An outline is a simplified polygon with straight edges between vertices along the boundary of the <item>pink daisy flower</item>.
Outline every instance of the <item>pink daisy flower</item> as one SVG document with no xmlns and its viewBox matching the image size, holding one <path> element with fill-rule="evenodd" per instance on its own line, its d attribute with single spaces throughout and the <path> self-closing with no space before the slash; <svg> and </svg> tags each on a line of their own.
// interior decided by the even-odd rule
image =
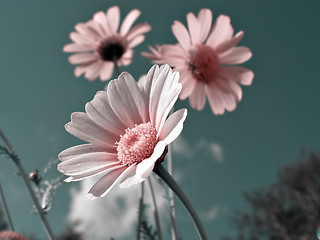
<svg viewBox="0 0 320 240">
<path fill-rule="evenodd" d="M 16 232 L 10 231 L 0 231 L 0 240 L 26 240 L 26 238 L 20 234 Z"/>
<path fill-rule="evenodd" d="M 208 9 L 201 9 L 197 17 L 192 12 L 187 15 L 188 30 L 180 21 L 175 21 L 172 26 L 172 30 L 178 42 L 177 46 L 169 44 L 161 46 L 161 60 L 153 50 L 148 57 L 153 60 L 156 59 L 158 63 L 167 63 L 180 73 L 181 76 L 180 81 L 183 86 L 180 96 L 181 99 L 186 99 L 188 96 L 191 107 L 197 110 L 203 110 L 207 96 L 211 109 L 214 114 L 223 114 L 225 110 L 232 111 L 236 108 L 236 103 L 240 101 L 242 97 L 242 90 L 238 84 L 251 85 L 254 75 L 252 71 L 246 68 L 232 65 L 244 63 L 251 58 L 252 54 L 249 48 L 245 47 L 235 47 L 245 34 L 241 31 L 235 35 L 228 16 L 220 15 L 217 19 L 211 31 L 212 17 L 212 12 Z"/>
<path fill-rule="evenodd" d="M 163 159 L 167 145 L 171 143 L 181 132 L 187 113 L 187 109 L 182 109 L 174 113 L 166 120 L 167 116 L 177 99 L 182 87 L 179 82 L 179 73 L 172 71 L 168 64 L 160 67 L 154 65 L 148 73 L 146 78 L 142 78 L 138 85 L 129 73 L 122 73 L 117 79 L 110 81 L 106 91 L 99 91 L 91 102 L 86 103 L 85 112 L 76 112 L 71 115 L 71 121 L 65 127 L 69 133 L 89 143 L 72 147 L 62 151 L 59 155 L 61 162 L 58 166 L 58 170 L 69 177 L 65 182 L 78 181 L 101 173 L 105 174 L 93 186 L 89 191 L 88 197 L 92 199 L 106 195 L 114 186 L 120 184 L 120 187 L 127 187 L 144 181 L 152 172 L 156 164 L 160 163 Z"/>
<path fill-rule="evenodd" d="M 74 73 L 76 77 L 85 74 L 84 76 L 91 81 L 95 80 L 98 76 L 103 81 L 110 79 L 112 75 L 115 60 L 118 66 L 126 66 L 131 63 L 133 55 L 133 48 L 143 42 L 145 38 L 144 34 L 151 30 L 151 26 L 147 23 L 138 24 L 131 28 L 136 19 L 138 18 L 141 13 L 139 10 L 135 9 L 129 12 L 125 19 L 124 19 L 119 31 L 118 30 L 120 22 L 120 10 L 118 6 L 113 6 L 106 11 L 105 13 L 101 11 L 95 14 L 92 19 L 85 23 L 79 23 L 75 26 L 76 32 L 70 32 L 70 39 L 74 42 L 64 46 L 63 51 L 68 52 L 75 52 L 76 54 L 70 56 L 68 60 L 72 64 L 80 64 L 75 69 Z"/>
</svg>

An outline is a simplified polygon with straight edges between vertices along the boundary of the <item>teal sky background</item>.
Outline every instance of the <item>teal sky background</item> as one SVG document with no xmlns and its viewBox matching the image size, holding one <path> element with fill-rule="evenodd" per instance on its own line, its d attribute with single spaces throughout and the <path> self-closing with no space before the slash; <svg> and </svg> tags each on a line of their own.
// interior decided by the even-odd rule
<svg viewBox="0 0 320 240">
<path fill-rule="evenodd" d="M 175 19 L 186 24 L 186 14 L 190 12 L 197 14 L 202 7 L 211 8 L 215 18 L 222 13 L 229 16 L 236 33 L 243 29 L 245 36 L 239 45 L 248 46 L 253 52 L 253 58 L 243 65 L 253 70 L 255 74 L 252 86 L 243 87 L 243 99 L 232 113 L 228 112 L 221 116 L 213 115 L 207 102 L 204 111 L 199 112 L 191 109 L 187 101 L 178 101 L 176 109 L 185 108 L 189 109 L 182 136 L 187 145 L 193 147 L 194 155 L 190 159 L 181 154 L 174 154 L 175 168 L 181 177 L 179 182 L 199 212 L 205 212 L 214 206 L 218 207 L 217 216 L 211 220 L 205 220 L 204 224 L 210 239 L 216 239 L 233 232 L 229 219 L 235 212 L 247 208 L 242 193 L 252 189 L 266 186 L 274 181 L 278 169 L 284 165 L 292 163 L 302 148 L 320 150 L 319 66 L 320 46 L 320 1 L 316 0 L 299 1 L 295 0 L 217 0 L 213 1 L 141 0 L 71 0 L 67 1 L 29 0 L 0 0 L 0 128 L 6 133 L 28 172 L 32 171 L 35 167 L 42 169 L 50 159 L 54 159 L 64 149 L 82 142 L 66 132 L 63 125 L 69 121 L 72 112 L 84 110 L 85 103 L 93 99 L 95 92 L 104 88 L 105 84 L 98 80 L 91 82 L 82 77 L 76 78 L 73 74 L 74 67 L 67 62 L 68 54 L 62 52 L 63 46 L 70 42 L 69 35 L 76 23 L 90 20 L 95 12 L 104 11 L 111 6 L 118 5 L 121 10 L 121 20 L 133 7 L 143 11 L 137 22 L 149 22 L 154 29 L 147 35 L 144 43 L 135 48 L 135 55 L 131 65 L 121 69 L 129 72 L 137 79 L 151 67 L 150 61 L 139 54 L 150 45 L 176 42 L 170 27 Z M 21 178 L 15 174 L 16 168 L 9 159 L 0 158 L 0 179 L 6 195 L 16 229 L 21 232 L 34 232 L 44 238 L 42 227 L 38 217 L 30 214 L 31 202 Z M 67 225 L 66 217 L 70 203 L 69 188 L 78 185 L 71 182 L 59 188 L 55 197 L 54 205 L 48 217 L 56 233 L 60 233 Z M 196 232 L 180 204 L 178 203 L 179 229 L 184 240 L 197 238 Z M 199 142 L 214 143 L 222 147 L 222 160 L 217 160 L 207 151 L 202 151 L 195 147 Z M 58 172 L 52 168 L 50 177 L 58 176 Z"/>
</svg>

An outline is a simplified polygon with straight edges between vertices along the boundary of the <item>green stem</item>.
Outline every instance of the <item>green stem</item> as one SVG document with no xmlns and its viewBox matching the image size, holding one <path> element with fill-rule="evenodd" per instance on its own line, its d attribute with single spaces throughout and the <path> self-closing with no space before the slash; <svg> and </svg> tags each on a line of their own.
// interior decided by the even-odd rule
<svg viewBox="0 0 320 240">
<path fill-rule="evenodd" d="M 190 201 L 184 193 L 180 187 L 172 177 L 167 171 L 161 163 L 154 171 L 168 186 L 177 196 L 180 200 L 184 206 L 188 213 L 192 219 L 195 226 L 198 232 L 200 239 L 204 240 L 208 240 L 206 233 L 202 224 L 193 206 Z"/>
<path fill-rule="evenodd" d="M 113 61 L 115 69 L 116 72 L 118 76 L 119 76 L 121 72 L 120 73 L 120 69 L 117 62 L 116 56 L 114 53 Z"/>
<path fill-rule="evenodd" d="M 169 193 L 169 204 L 170 210 L 171 228 L 171 240 L 177 240 L 179 239 L 177 223 L 176 216 L 175 205 L 175 201 L 173 192 L 169 187 L 168 195 Z M 167 165 L 168 171 L 171 176 L 173 175 L 173 159 L 172 155 L 173 149 L 173 143 L 169 145 L 168 146 L 168 152 L 167 154 L 168 158 Z M 169 114 L 171 116 L 174 111 L 174 106 L 173 106 Z"/>
<path fill-rule="evenodd" d="M 7 214 L 7 218 L 9 223 L 9 227 L 11 231 L 14 231 L 14 227 L 12 221 L 8 208 L 8 206 L 7 206 L 5 198 L 1 184 L 0 182 L 0 196 L 2 200 L 4 209 L 5 211 L 6 216 Z"/>
<path fill-rule="evenodd" d="M 30 194 L 37 211 L 39 215 L 49 240 L 54 240 L 55 238 L 52 230 L 46 217 L 45 213 L 41 207 L 38 200 L 36 195 L 31 185 L 27 175 L 19 158 L 15 153 L 9 141 L 5 135 L 0 128 L 0 136 L 3 140 L 7 146 L 8 151 L 7 152 L 7 153 L 17 166 L 24 181 Z"/>
<path fill-rule="evenodd" d="M 157 208 L 157 205 L 155 196 L 152 184 L 151 177 L 150 175 L 149 180 L 149 187 L 151 192 L 152 200 L 154 208 L 154 214 L 156 226 L 157 230 L 158 240 L 162 240 L 162 236 L 160 220 Z"/>
<path fill-rule="evenodd" d="M 138 218 L 137 235 L 137 240 L 140 240 L 141 229 L 142 217 L 143 210 L 144 198 L 144 182 L 142 182 L 141 185 L 141 190 L 139 204 Z"/>
</svg>

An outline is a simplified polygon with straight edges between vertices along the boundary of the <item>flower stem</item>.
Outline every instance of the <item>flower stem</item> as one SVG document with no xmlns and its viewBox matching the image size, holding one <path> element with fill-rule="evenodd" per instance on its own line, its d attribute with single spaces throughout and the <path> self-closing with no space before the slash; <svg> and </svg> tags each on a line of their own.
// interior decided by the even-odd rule
<svg viewBox="0 0 320 240">
<path fill-rule="evenodd" d="M 176 216 L 175 205 L 175 201 L 173 192 L 169 187 L 169 192 L 168 190 L 169 196 L 170 215 L 171 223 L 171 239 L 174 240 L 178 240 L 179 238 L 178 234 L 178 230 Z M 173 175 L 173 159 L 172 155 L 173 149 L 173 143 L 169 145 L 168 146 L 168 158 L 167 165 L 168 171 L 171 176 Z M 171 115 L 174 111 L 174 105 L 171 110 L 169 115 Z"/>
<path fill-rule="evenodd" d="M 137 240 L 140 240 L 141 227 L 143 212 L 144 196 L 144 182 L 142 182 L 141 185 L 141 190 L 139 203 L 138 218 L 137 235 Z"/>
<path fill-rule="evenodd" d="M 158 240 L 162 240 L 162 236 L 160 220 L 157 208 L 157 205 L 155 196 L 152 184 L 151 175 L 149 178 L 149 187 L 151 192 L 152 200 L 154 207 L 154 214 L 156 226 L 157 230 Z"/>
<path fill-rule="evenodd" d="M 118 76 L 119 76 L 121 72 L 120 73 L 120 69 L 117 62 L 116 56 L 117 55 L 113 54 L 113 61 L 115 68 L 115 70 Z"/>
<path fill-rule="evenodd" d="M 168 186 L 175 193 L 182 203 L 186 209 L 188 213 L 192 219 L 195 226 L 201 239 L 204 240 L 208 240 L 206 233 L 202 224 L 193 206 L 190 201 L 184 193 L 180 187 L 172 177 L 167 171 L 161 163 L 154 171 Z"/>
<path fill-rule="evenodd" d="M 14 162 L 18 168 L 30 194 L 34 204 L 40 217 L 45 230 L 46 230 L 47 235 L 49 240 L 54 240 L 55 238 L 45 214 L 45 213 L 41 207 L 38 200 L 36 195 L 31 185 L 27 175 L 19 158 L 14 151 L 9 141 L 5 135 L 0 128 L 0 136 L 3 140 L 5 143 L 7 147 L 7 153 Z"/>
<path fill-rule="evenodd" d="M 5 198 L 1 184 L 0 182 L 0 195 L 3 205 L 5 212 L 5 213 L 7 216 L 8 221 L 9 223 L 9 227 L 11 231 L 14 231 L 14 228 L 10 214 L 7 206 Z"/>
</svg>

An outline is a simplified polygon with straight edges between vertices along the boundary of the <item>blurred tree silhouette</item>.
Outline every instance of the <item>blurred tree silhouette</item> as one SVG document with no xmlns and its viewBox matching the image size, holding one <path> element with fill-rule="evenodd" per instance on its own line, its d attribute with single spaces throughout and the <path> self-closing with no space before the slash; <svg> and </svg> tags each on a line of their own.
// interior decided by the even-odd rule
<svg viewBox="0 0 320 240">
<path fill-rule="evenodd" d="M 320 158 L 318 154 L 303 151 L 300 155 L 298 161 L 291 166 L 285 166 L 278 174 L 277 180 L 274 184 L 267 188 L 262 190 L 254 190 L 245 194 L 245 198 L 249 203 L 251 209 L 249 213 L 238 212 L 232 221 L 237 226 L 237 237 L 234 239 L 242 240 L 246 239 L 251 240 L 261 239 L 278 240 L 318 240 L 316 234 L 320 224 Z M 225 236 L 224 240 L 233 239 Z"/>
</svg>

